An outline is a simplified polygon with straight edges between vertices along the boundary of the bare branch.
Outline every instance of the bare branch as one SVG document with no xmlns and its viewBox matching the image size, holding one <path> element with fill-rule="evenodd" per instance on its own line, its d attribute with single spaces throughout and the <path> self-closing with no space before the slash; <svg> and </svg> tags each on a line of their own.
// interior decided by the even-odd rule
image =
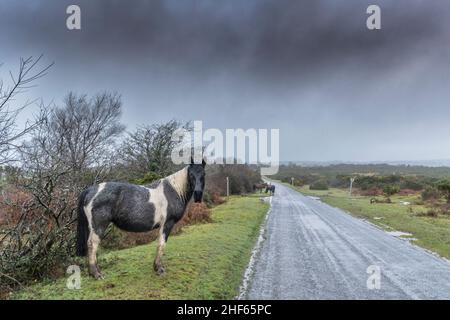
<svg viewBox="0 0 450 320">
<path fill-rule="evenodd" d="M 11 104 L 19 94 L 23 93 L 28 89 L 35 86 L 33 83 L 47 74 L 48 70 L 53 66 L 53 63 L 40 68 L 38 66 L 43 56 L 42 55 L 35 59 L 32 56 L 26 59 L 20 58 L 19 68 L 16 75 L 9 71 L 11 86 L 5 88 L 4 81 L 0 78 L 0 164 L 11 161 L 12 152 L 18 146 L 14 143 L 29 133 L 34 128 L 40 124 L 40 119 L 35 119 L 32 121 L 27 121 L 23 128 L 19 129 L 16 122 L 17 118 L 22 111 L 29 106 L 37 103 L 38 99 L 28 100 L 20 106 L 11 107 Z"/>
</svg>

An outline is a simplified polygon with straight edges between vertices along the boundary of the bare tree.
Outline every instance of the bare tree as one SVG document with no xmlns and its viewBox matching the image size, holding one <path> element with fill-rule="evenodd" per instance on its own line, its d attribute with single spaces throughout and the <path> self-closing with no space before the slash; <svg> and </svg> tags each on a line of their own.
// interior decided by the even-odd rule
<svg viewBox="0 0 450 320">
<path fill-rule="evenodd" d="M 20 113 L 26 108 L 39 100 L 27 100 L 23 103 L 17 106 L 13 106 L 13 102 L 15 102 L 18 95 L 22 94 L 28 89 L 34 86 L 34 82 L 45 75 L 53 63 L 44 67 L 38 67 L 43 56 L 39 56 L 36 60 L 31 57 L 25 59 L 21 58 L 16 76 L 10 70 L 9 74 L 10 78 L 10 85 L 6 84 L 3 79 L 0 79 L 0 165 L 12 160 L 11 159 L 11 153 L 16 147 L 17 141 L 31 131 L 37 125 L 42 121 L 42 115 L 32 120 L 28 120 L 22 128 L 18 128 L 17 123 L 17 119 Z"/>
<path fill-rule="evenodd" d="M 22 162 L 26 168 L 23 169 L 27 172 L 32 172 L 46 170 L 72 172 L 72 176 L 78 177 L 78 173 L 88 170 L 93 171 L 101 171 L 110 164 L 114 152 L 115 140 L 124 131 L 124 127 L 120 122 L 122 104 L 120 96 L 114 93 L 101 93 L 88 100 L 87 95 L 77 95 L 70 92 L 65 99 L 64 107 L 57 107 L 47 112 L 45 119 L 40 126 L 33 130 L 32 139 L 22 146 Z"/>
<path fill-rule="evenodd" d="M 81 170 L 93 165 L 100 165 L 105 159 L 105 155 L 110 151 L 114 141 L 124 130 L 124 126 L 119 122 L 122 108 L 121 98 L 118 94 L 105 92 L 97 95 L 90 99 L 85 95 L 78 96 L 72 92 L 65 98 L 65 107 L 55 109 L 51 118 L 50 129 L 56 139 L 60 139 L 65 149 L 66 162 L 75 170 Z"/>
<path fill-rule="evenodd" d="M 172 136 L 177 129 L 183 128 L 187 130 L 191 129 L 190 123 L 184 123 L 174 120 L 165 123 L 145 126 L 140 127 L 134 132 L 130 134 L 124 142 L 121 149 L 122 154 L 125 164 L 130 167 L 138 174 L 142 175 L 148 172 L 155 172 L 163 176 L 169 174 L 174 169 L 174 165 L 170 158 L 172 150 L 176 147 L 179 142 L 172 140 Z"/>
</svg>

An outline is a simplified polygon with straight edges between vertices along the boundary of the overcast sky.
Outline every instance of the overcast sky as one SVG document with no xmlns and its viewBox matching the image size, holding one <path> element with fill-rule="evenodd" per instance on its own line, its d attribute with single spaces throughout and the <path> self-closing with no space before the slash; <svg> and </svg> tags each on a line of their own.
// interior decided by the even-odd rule
<svg viewBox="0 0 450 320">
<path fill-rule="evenodd" d="M 26 94 L 59 104 L 69 91 L 92 94 L 104 90 L 115 90 L 122 94 L 124 105 L 123 121 L 129 130 L 140 124 L 160 122 L 172 119 L 187 120 L 204 120 L 204 128 L 280 128 L 280 151 L 282 160 L 353 161 L 450 159 L 450 0 L 395 0 L 387 1 L 344 0 L 226 0 L 163 0 L 141 1 L 83 0 L 28 1 L 0 0 L 0 62 L 4 62 L 0 74 L 16 69 L 19 57 L 44 54 L 45 62 L 56 62 L 49 74 L 39 81 L 39 86 Z M 66 6 L 77 3 L 82 9 L 82 31 L 66 30 Z M 381 8 L 382 30 L 371 31 L 366 28 L 366 10 L 369 4 L 378 4 Z M 30 109 L 23 117 L 31 115 Z"/>
</svg>

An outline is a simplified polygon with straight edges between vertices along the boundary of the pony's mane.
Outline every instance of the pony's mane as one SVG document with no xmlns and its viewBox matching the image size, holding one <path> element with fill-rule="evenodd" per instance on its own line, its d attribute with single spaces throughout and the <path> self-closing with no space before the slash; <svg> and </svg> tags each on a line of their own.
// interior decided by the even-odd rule
<svg viewBox="0 0 450 320">
<path fill-rule="evenodd" d="M 188 178 L 188 168 L 187 166 L 182 169 L 162 179 L 168 181 L 170 184 L 178 194 L 180 197 L 184 198 L 187 192 Z"/>
</svg>

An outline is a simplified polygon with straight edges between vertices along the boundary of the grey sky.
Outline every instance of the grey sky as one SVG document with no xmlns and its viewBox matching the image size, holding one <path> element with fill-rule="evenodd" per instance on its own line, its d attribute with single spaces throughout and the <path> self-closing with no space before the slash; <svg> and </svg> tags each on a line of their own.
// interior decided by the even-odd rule
<svg viewBox="0 0 450 320">
<path fill-rule="evenodd" d="M 39 82 L 39 87 L 28 92 L 30 96 L 60 103 L 69 90 L 89 94 L 104 90 L 115 90 L 122 94 L 124 103 L 123 120 L 131 130 L 137 124 L 160 122 L 174 118 L 182 120 L 204 120 L 204 127 L 233 128 L 280 128 L 281 160 L 347 160 L 358 161 L 381 160 L 417 160 L 450 158 L 450 9 L 450 1 L 393 0 L 389 1 L 337 0 L 231 0 L 223 1 L 203 0 L 115 1 L 100 0 L 16 1 L 0 0 L 0 60 L 4 63 L 0 73 L 15 69 L 20 56 L 44 54 L 47 62 L 56 62 L 50 74 Z M 82 11 L 82 31 L 68 31 L 65 27 L 66 7 L 70 4 L 79 4 Z M 370 31 L 365 28 L 368 4 L 379 4 L 382 10 L 382 30 Z"/>
</svg>

